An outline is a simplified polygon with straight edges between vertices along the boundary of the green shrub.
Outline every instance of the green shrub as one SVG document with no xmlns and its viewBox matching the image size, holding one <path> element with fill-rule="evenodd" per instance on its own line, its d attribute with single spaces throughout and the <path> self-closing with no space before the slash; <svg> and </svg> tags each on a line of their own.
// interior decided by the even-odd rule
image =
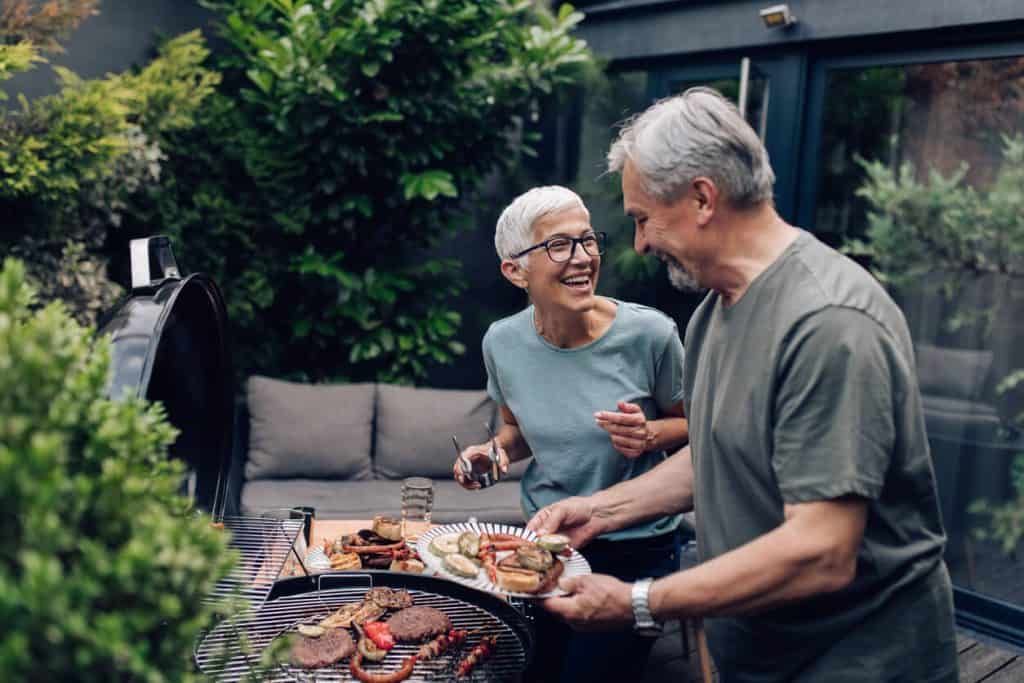
<svg viewBox="0 0 1024 683">
<path fill-rule="evenodd" d="M 189 511 L 188 501 L 177 494 L 183 471 L 181 464 L 167 459 L 167 448 L 176 436 L 159 406 L 132 399 L 116 402 L 103 397 L 109 369 L 109 345 L 72 321 L 58 302 L 32 312 L 33 296 L 20 263 L 8 258 L 0 272 L 0 497 L 5 503 L 0 522 L 0 668 L 6 681 L 191 681 L 190 653 L 196 636 L 212 621 L 212 609 L 200 602 L 235 561 L 226 550 L 223 534 Z"/>
<path fill-rule="evenodd" d="M 423 255 L 443 240 L 454 240 L 466 221 L 463 211 L 488 173 L 515 163 L 530 150 L 519 131 L 540 97 L 572 82 L 591 59 L 583 43 L 568 34 L 582 16 L 565 7 L 556 17 L 532 3 L 399 0 L 304 2 L 292 0 L 212 0 L 204 4 L 220 12 L 230 49 L 219 60 L 225 77 L 221 95 L 202 112 L 202 126 L 173 137 L 163 185 L 137 213 L 139 234 L 158 224 L 176 237 L 186 265 L 212 274 L 226 291 L 239 370 L 305 377 L 408 381 L 423 376 L 429 362 L 444 363 L 463 350 L 455 338 L 460 320 L 452 301 L 462 293 L 460 263 Z"/>
<path fill-rule="evenodd" d="M 208 54 L 198 30 L 167 41 L 153 61 L 137 73 L 127 73 L 96 80 L 82 80 L 66 69 L 56 69 L 62 87 L 58 94 L 29 102 L 20 97 L 20 109 L 0 112 L 0 220 L 14 228 L 0 236 L 0 245 L 24 260 L 40 285 L 43 300 L 63 299 L 75 318 L 84 324 L 95 322 L 97 313 L 109 309 L 123 290 L 108 278 L 104 247 L 110 242 L 123 249 L 125 240 L 111 240 L 111 233 L 119 227 L 132 195 L 159 180 L 163 136 L 193 126 L 196 112 L 220 80 L 218 74 L 201 66 Z M 24 69 L 43 59 L 30 43 L 0 47 L 0 76 Z"/>
</svg>

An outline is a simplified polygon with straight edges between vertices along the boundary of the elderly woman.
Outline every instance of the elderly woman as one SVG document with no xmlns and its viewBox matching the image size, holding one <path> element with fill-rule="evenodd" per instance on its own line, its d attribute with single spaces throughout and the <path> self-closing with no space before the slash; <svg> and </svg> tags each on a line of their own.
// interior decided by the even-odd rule
<svg viewBox="0 0 1024 683">
<path fill-rule="evenodd" d="M 490 395 L 499 404 L 504 423 L 496 437 L 503 472 L 510 462 L 532 459 L 521 480 L 521 503 L 527 519 L 543 507 L 566 497 L 589 494 L 647 472 L 688 439 L 681 401 L 683 350 L 675 324 L 665 315 L 647 307 L 595 295 L 606 234 L 594 231 L 583 200 L 566 187 L 537 187 L 514 199 L 497 221 L 495 243 L 505 279 L 528 293 L 531 304 L 525 310 L 491 324 L 482 342 Z M 652 640 L 632 634 L 572 634 L 567 645 L 557 634 L 541 632 L 538 675 L 561 681 L 626 680 L 644 664 Z M 679 569 L 679 516 L 667 516 L 601 537 L 582 550 L 595 572 L 611 574 L 627 581 L 664 575 Z M 489 443 L 468 447 L 460 456 L 474 463 L 486 459 Z M 453 469 L 456 480 L 466 488 L 476 488 L 455 462 Z"/>
</svg>

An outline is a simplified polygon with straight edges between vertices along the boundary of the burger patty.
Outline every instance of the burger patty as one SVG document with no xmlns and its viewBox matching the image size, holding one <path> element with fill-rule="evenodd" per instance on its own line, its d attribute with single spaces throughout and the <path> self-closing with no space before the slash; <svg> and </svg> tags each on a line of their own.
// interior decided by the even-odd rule
<svg viewBox="0 0 1024 683">
<path fill-rule="evenodd" d="M 396 640 L 400 642 L 421 642 L 451 630 L 452 626 L 450 619 L 445 613 L 435 608 L 429 607 L 415 606 L 401 610 L 388 619 L 387 623 Z"/>
<path fill-rule="evenodd" d="M 301 667 L 310 669 L 323 667 L 335 663 L 352 655 L 356 649 L 352 638 L 346 629 L 338 628 L 327 630 L 322 636 L 314 638 L 298 635 L 294 637 L 291 649 L 291 658 L 294 663 Z"/>
<path fill-rule="evenodd" d="M 371 601 L 380 606 L 391 609 L 402 609 L 410 607 L 414 604 L 412 597 L 408 591 L 400 589 L 396 590 L 386 587 L 376 587 L 369 590 L 364 597 L 364 601 Z"/>
</svg>

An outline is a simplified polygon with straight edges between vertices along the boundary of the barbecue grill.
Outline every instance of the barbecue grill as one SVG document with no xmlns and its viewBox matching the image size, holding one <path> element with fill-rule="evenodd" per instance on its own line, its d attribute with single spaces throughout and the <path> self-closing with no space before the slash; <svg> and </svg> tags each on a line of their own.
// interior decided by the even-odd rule
<svg viewBox="0 0 1024 683">
<path fill-rule="evenodd" d="M 492 656 L 473 671 L 470 681 L 510 681 L 526 669 L 533 649 L 533 634 L 527 620 L 515 607 L 496 597 L 443 579 L 421 575 L 369 570 L 362 572 L 345 572 L 279 580 L 261 607 L 239 617 L 222 622 L 198 642 L 194 659 L 202 672 L 221 681 L 240 681 L 254 672 L 261 653 L 277 638 L 293 630 L 299 623 L 312 623 L 327 616 L 344 604 L 361 602 L 368 589 L 383 586 L 410 591 L 415 605 L 433 607 L 447 613 L 455 628 L 477 630 L 460 652 L 448 653 L 427 662 L 417 662 L 407 682 L 454 681 L 456 664 L 484 634 L 498 636 L 498 645 Z M 281 665 L 265 680 L 298 683 L 313 682 L 354 681 L 346 660 L 334 666 L 309 671 L 287 664 Z M 416 653 L 420 645 L 398 644 L 374 672 L 397 671 L 405 657 Z M 248 642 L 248 652 L 243 648 L 242 642 Z"/>
<path fill-rule="evenodd" d="M 188 477 L 184 487 L 198 505 L 223 522 L 231 546 L 241 555 L 239 565 L 206 596 L 210 602 L 241 598 L 241 612 L 220 622 L 195 643 L 195 663 L 203 673 L 221 681 L 239 681 L 255 672 L 263 649 L 297 625 L 325 617 L 344 603 L 361 602 L 366 591 L 375 585 L 409 590 L 416 605 L 436 607 L 447 614 L 457 629 L 477 630 L 462 649 L 416 665 L 409 681 L 448 681 L 454 679 L 455 666 L 485 634 L 498 637 L 495 653 L 475 670 L 469 681 L 511 681 L 527 667 L 533 650 L 533 635 L 525 605 L 521 610 L 491 595 L 438 578 L 382 571 L 329 574 L 278 581 L 287 556 L 296 554 L 295 545 L 304 520 L 275 517 L 224 517 L 233 434 L 232 375 L 224 300 L 214 280 L 203 274 L 180 275 L 168 237 L 158 236 L 130 242 L 132 292 L 100 328 L 99 334 L 110 335 L 112 379 L 107 392 L 112 397 L 135 396 L 164 404 L 169 420 L 181 433 L 169 451 L 187 464 Z M 278 666 L 266 681 L 351 681 L 346 660 L 337 666 L 307 671 L 288 665 Z M 413 645 L 397 645 L 381 665 L 368 664 L 365 668 L 376 672 L 399 669 L 403 659 L 419 649 Z"/>
</svg>

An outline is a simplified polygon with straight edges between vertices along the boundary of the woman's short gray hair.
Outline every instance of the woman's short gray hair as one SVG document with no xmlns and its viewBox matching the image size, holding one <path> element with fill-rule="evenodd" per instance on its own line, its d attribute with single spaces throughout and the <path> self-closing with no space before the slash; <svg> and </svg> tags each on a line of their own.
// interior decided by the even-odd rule
<svg viewBox="0 0 1024 683">
<path fill-rule="evenodd" d="M 497 221 L 495 233 L 495 248 L 500 259 L 505 260 L 533 245 L 533 225 L 540 217 L 574 208 L 580 208 L 587 211 L 584 201 L 572 190 L 561 186 L 540 186 L 532 189 L 520 195 L 505 208 Z"/>
<path fill-rule="evenodd" d="M 608 169 L 613 172 L 621 172 L 627 159 L 631 161 L 642 179 L 647 193 L 667 204 L 681 197 L 696 177 L 707 176 L 721 189 L 731 205 L 737 208 L 750 208 L 772 198 L 775 177 L 764 145 L 733 104 L 714 89 L 695 86 L 676 96 L 661 100 L 625 123 L 608 154 Z"/>
</svg>

